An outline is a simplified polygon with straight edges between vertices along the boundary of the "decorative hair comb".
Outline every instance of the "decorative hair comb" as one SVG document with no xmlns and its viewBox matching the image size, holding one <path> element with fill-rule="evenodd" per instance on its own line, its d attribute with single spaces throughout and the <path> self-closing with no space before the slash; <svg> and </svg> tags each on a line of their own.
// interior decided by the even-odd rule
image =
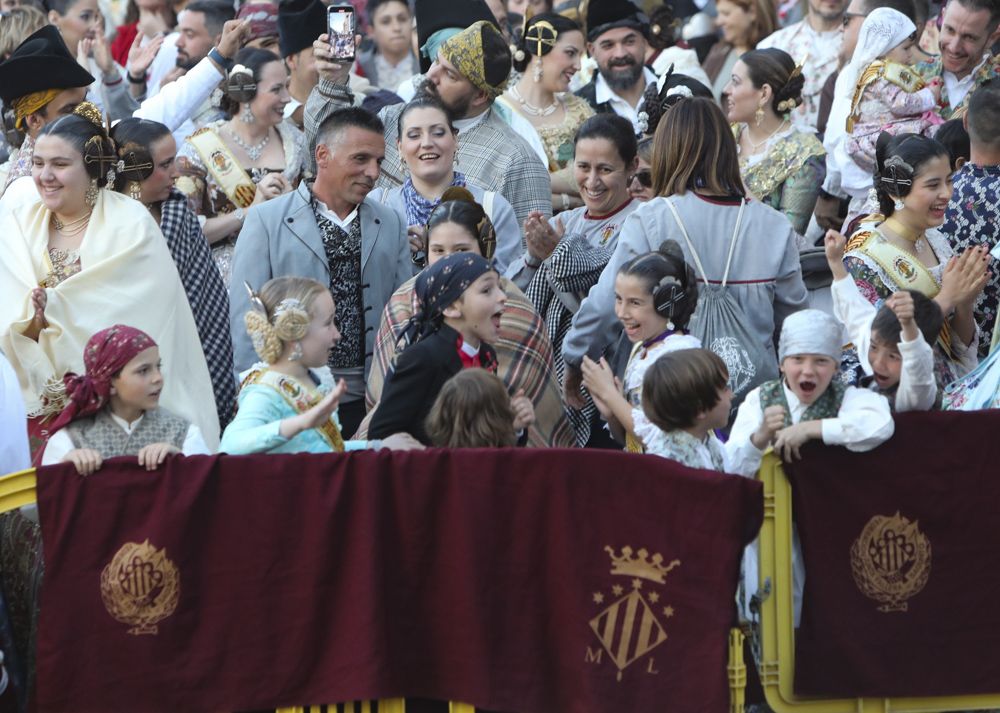
<svg viewBox="0 0 1000 713">
<path fill-rule="evenodd" d="M 251 306 L 254 310 L 259 312 L 266 317 L 268 316 L 267 309 L 257 293 L 253 289 L 247 281 L 244 281 L 244 285 L 247 291 Z"/>
</svg>

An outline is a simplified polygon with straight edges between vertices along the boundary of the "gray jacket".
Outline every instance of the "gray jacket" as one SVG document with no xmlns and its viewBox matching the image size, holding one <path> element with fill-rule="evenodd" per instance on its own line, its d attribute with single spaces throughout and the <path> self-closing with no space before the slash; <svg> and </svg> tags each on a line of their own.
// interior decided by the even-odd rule
<svg viewBox="0 0 1000 713">
<path fill-rule="evenodd" d="M 310 188 L 304 180 L 297 190 L 253 208 L 248 212 L 235 249 L 230 297 L 230 326 L 233 342 L 235 367 L 238 373 L 259 361 L 245 328 L 244 315 L 250 308 L 249 299 L 243 283 L 247 282 L 257 291 L 272 277 L 288 276 L 309 277 L 329 286 L 330 274 L 326 253 L 310 200 Z M 360 206 L 362 253 L 361 257 L 364 312 L 366 325 L 364 374 L 367 379 L 380 316 L 392 293 L 414 274 L 405 226 L 394 210 L 367 198 Z"/>
</svg>

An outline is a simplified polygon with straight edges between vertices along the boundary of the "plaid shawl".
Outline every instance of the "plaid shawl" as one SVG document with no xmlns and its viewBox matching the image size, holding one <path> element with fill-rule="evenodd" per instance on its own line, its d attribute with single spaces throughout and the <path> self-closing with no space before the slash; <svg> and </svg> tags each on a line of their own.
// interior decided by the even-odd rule
<svg viewBox="0 0 1000 713">
<path fill-rule="evenodd" d="M 558 383 L 554 377 L 552 347 L 542 322 L 530 302 L 513 283 L 501 277 L 501 286 L 507 295 L 506 307 L 501 317 L 500 338 L 494 346 L 498 359 L 498 373 L 512 394 L 523 388 L 535 407 L 536 421 L 529 429 L 528 442 L 529 447 L 571 447 L 575 445 L 574 432 L 566 418 Z M 417 307 L 413 278 L 405 283 L 392 295 L 383 313 L 367 384 L 366 399 L 369 412 L 356 437 L 364 439 L 370 419 L 381 396 L 385 378 L 399 353 L 396 348 L 400 334 Z"/>
<path fill-rule="evenodd" d="M 177 189 L 172 189 L 169 198 L 162 203 L 160 227 L 176 266 L 189 301 L 210 374 L 221 430 L 232 419 L 236 400 L 233 354 L 229 324 L 229 304 L 228 295 L 197 217 L 189 208 L 186 196 Z"/>
</svg>

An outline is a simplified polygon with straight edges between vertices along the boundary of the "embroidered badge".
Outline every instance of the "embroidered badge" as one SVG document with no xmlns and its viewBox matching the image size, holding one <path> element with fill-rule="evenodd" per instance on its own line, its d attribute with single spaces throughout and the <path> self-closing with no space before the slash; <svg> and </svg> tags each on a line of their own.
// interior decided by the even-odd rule
<svg viewBox="0 0 1000 713">
<path fill-rule="evenodd" d="M 630 546 L 623 547 L 620 556 L 616 556 L 612 547 L 606 545 L 605 550 L 610 556 L 612 564 L 611 575 L 631 578 L 631 590 L 626 594 L 623 585 L 613 584 L 610 589 L 612 602 L 588 623 L 604 648 L 587 649 L 585 661 L 600 664 L 605 651 L 618 669 L 617 680 L 621 682 L 624 669 L 646 656 L 668 638 L 663 622 L 675 615 L 674 608 L 661 601 L 662 593 L 650 586 L 643 592 L 644 583 L 663 585 L 669 572 L 680 565 L 681 561 L 675 559 L 664 567 L 662 554 L 655 553 L 650 560 L 647 549 L 641 549 L 634 555 Z M 593 593 L 593 602 L 600 607 L 607 597 L 603 591 Z M 653 656 L 647 658 L 646 674 L 657 675 Z"/>
<path fill-rule="evenodd" d="M 927 537 L 919 531 L 917 521 L 912 522 L 898 513 L 891 517 L 877 515 L 870 519 L 851 548 L 851 559 L 852 573 L 857 586 L 865 595 L 879 603 L 878 612 L 908 611 L 908 600 L 923 590 L 928 580 L 931 568 L 931 545 Z"/>
<path fill-rule="evenodd" d="M 133 627 L 127 630 L 130 635 L 158 634 L 158 623 L 172 614 L 177 607 L 180 590 L 179 572 L 173 562 L 167 558 L 165 550 L 157 550 L 147 539 L 142 544 L 128 543 L 122 546 L 101 573 L 101 595 L 108 613 L 117 620 Z"/>
<path fill-rule="evenodd" d="M 604 246 L 612 236 L 616 234 L 618 227 L 616 224 L 608 224 L 602 229 L 600 241 L 600 246 Z"/>
<path fill-rule="evenodd" d="M 894 262 L 894 268 L 903 278 L 909 282 L 913 282 L 917 276 L 917 272 L 914 266 L 904 257 L 897 257 Z"/>
</svg>

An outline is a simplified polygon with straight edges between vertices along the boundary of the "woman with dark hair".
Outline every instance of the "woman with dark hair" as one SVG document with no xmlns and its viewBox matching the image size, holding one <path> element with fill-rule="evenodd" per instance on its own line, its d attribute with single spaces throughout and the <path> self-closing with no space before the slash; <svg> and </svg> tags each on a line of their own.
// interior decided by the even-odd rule
<svg viewBox="0 0 1000 713">
<path fill-rule="evenodd" d="M 615 249 L 619 233 L 626 219 L 639 205 L 629 193 L 628 181 L 637 168 L 637 143 L 631 122 L 615 114 L 604 113 L 591 117 L 581 126 L 576 136 L 573 169 L 585 206 L 562 213 L 548 221 L 540 214 L 533 212 L 525 223 L 526 253 L 508 269 L 507 276 L 522 288 L 545 321 L 554 350 L 556 371 L 561 380 L 563 375 L 562 344 L 581 302 L 595 283 Z M 567 411 L 576 431 L 578 444 L 582 446 L 590 439 L 592 421 L 596 421 L 597 413 L 590 399 Z"/>
<path fill-rule="evenodd" d="M 228 321 L 229 307 L 228 294 L 212 259 L 212 255 L 196 215 L 191 211 L 186 198 L 173 184 L 178 175 L 176 159 L 176 143 L 168 127 L 158 122 L 141 119 L 129 118 L 113 126 L 112 135 L 121 164 L 116 176 L 114 188 L 144 204 L 159 224 L 178 271 L 190 304 L 212 380 L 215 399 L 221 429 L 231 420 L 235 407 L 236 387 L 233 375 L 233 354 Z"/>
<path fill-rule="evenodd" d="M 778 373 L 773 336 L 785 316 L 805 306 L 807 294 L 802 279 L 794 230 L 786 218 L 770 207 L 747 198 L 740 174 L 736 144 L 730 128 L 718 105 L 706 98 L 684 98 L 672 107 L 657 127 L 652 163 L 653 187 L 657 197 L 639 206 L 625 222 L 609 262 L 577 313 L 563 343 L 563 356 L 568 367 L 564 388 L 568 404 L 582 404 L 580 364 L 586 354 L 595 359 L 615 340 L 614 285 L 618 270 L 631 258 L 657 249 L 664 240 L 673 239 L 681 245 L 686 259 L 697 267 L 697 277 L 702 286 L 697 314 L 692 322 L 692 332 L 726 361 L 736 399 L 753 387 Z M 742 312 L 738 325 L 744 337 L 713 341 L 699 327 L 708 304 L 726 302 L 729 313 Z"/>
<path fill-rule="evenodd" d="M 419 92 L 399 113 L 397 144 L 400 157 L 406 169 L 406 177 L 402 186 L 390 189 L 377 188 L 369 195 L 394 209 L 407 224 L 415 264 L 421 262 L 421 253 L 426 253 L 427 223 L 432 211 L 439 205 L 446 190 L 452 187 L 464 187 L 486 211 L 496 231 L 497 243 L 494 258 L 496 268 L 501 273 L 523 252 L 521 234 L 513 209 L 504 197 L 495 191 L 488 191 L 467 182 L 465 175 L 458 171 L 455 156 L 458 145 L 458 133 L 448 112 L 437 96 Z"/>
<path fill-rule="evenodd" d="M 219 428 L 215 410 L 203 408 L 204 394 L 211 392 L 211 382 L 188 300 L 158 226 L 143 205 L 105 188 L 117 169 L 118 156 L 95 106 L 85 102 L 72 114 L 47 125 L 38 138 L 33 158 L 33 182 L 18 181 L 9 188 L 0 207 L 0 222 L 9 234 L 0 264 L 0 347 L 17 371 L 29 415 L 45 415 L 61 410 L 60 390 L 64 374 L 83 370 L 83 346 L 92 334 L 114 323 L 127 323 L 150 334 L 158 342 L 167 370 L 185 377 L 168 380 L 161 395 L 164 407 L 198 425 L 212 448 L 218 445 Z M 36 435 L 44 437 L 44 423 L 35 424 Z"/>
<path fill-rule="evenodd" d="M 937 229 L 944 221 L 945 211 L 952 196 L 952 172 L 948 150 L 937 141 L 915 134 L 890 135 L 884 132 L 877 141 L 874 182 L 882 219 L 879 223 L 863 223 L 848 241 L 844 262 L 863 295 L 877 306 L 899 289 L 916 289 L 936 301 L 947 318 L 935 351 L 936 377 L 941 388 L 977 366 L 978 330 L 973 315 L 974 301 L 986 283 L 988 251 L 985 246 L 970 248 L 959 256 L 954 254 L 947 238 Z"/>
<path fill-rule="evenodd" d="M 574 444 L 573 432 L 565 416 L 552 358 L 552 347 L 543 324 L 530 300 L 508 279 L 500 277 L 500 286 L 507 298 L 505 309 L 500 318 L 498 339 L 493 345 L 496 351 L 499 375 L 512 395 L 522 390 L 533 404 L 537 420 L 528 429 L 528 445 L 534 447 L 568 447 Z M 456 252 L 472 252 L 491 260 L 498 242 L 490 218 L 466 188 L 454 187 L 447 189 L 427 221 L 428 251 L 428 267 Z M 366 399 L 369 413 L 358 432 L 358 438 L 364 438 L 375 408 L 381 399 L 386 378 L 404 345 L 399 340 L 411 318 L 420 308 L 413 278 L 399 287 L 387 303 L 376 339 L 372 364 L 366 384 Z"/>
<path fill-rule="evenodd" d="M 283 117 L 284 108 L 290 100 L 288 89 L 288 71 L 279 57 L 268 50 L 245 48 L 236 53 L 234 65 L 223 82 L 223 95 L 219 104 L 230 118 L 211 123 L 187 137 L 178 154 L 179 178 L 175 184 L 187 197 L 194 212 L 201 217 L 204 234 L 212 248 L 214 258 L 227 288 L 231 277 L 233 251 L 248 208 L 287 192 L 297 186 L 303 168 L 305 151 L 302 133 Z"/>
<path fill-rule="evenodd" d="M 570 81 L 579 70 L 585 51 L 584 35 L 577 23 L 558 14 L 545 13 L 532 16 L 526 23 L 517 38 L 514 48 L 514 68 L 521 76 L 518 82 L 509 86 L 501 100 L 530 123 L 542 140 L 548 159 L 548 167 L 553 176 L 553 209 L 560 210 L 575 204 L 578 194 L 569 171 L 564 170 L 573 159 L 573 139 L 582 123 L 594 113 L 588 102 L 570 92 Z"/>
<path fill-rule="evenodd" d="M 747 187 L 754 196 L 787 216 L 798 234 L 803 235 L 808 227 L 825 173 L 825 151 L 814 133 L 801 131 L 793 126 L 789 113 L 801 104 L 804 81 L 801 70 L 789 54 L 778 48 L 749 51 L 736 62 L 725 90 L 727 117 L 734 125 L 742 176 Z"/>
</svg>

